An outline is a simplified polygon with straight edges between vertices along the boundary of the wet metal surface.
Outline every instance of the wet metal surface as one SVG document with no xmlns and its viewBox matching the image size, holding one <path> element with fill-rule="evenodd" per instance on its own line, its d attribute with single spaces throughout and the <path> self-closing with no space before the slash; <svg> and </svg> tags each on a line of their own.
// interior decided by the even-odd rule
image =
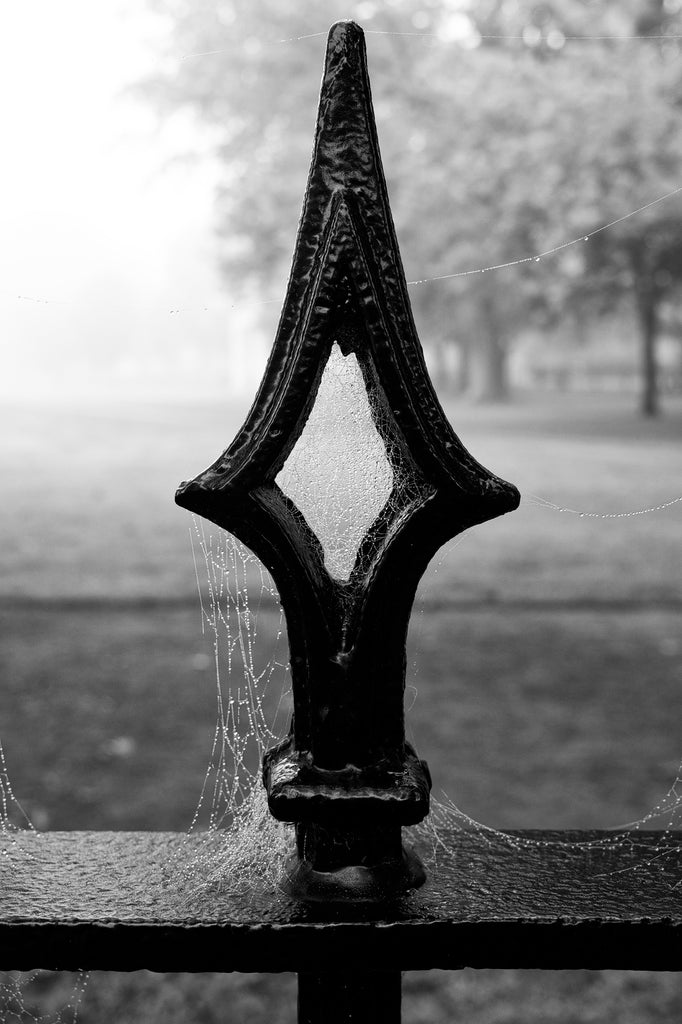
<svg viewBox="0 0 682 1024">
<path fill-rule="evenodd" d="M 215 888 L 201 892 L 184 880 L 182 864 L 192 860 L 202 839 L 171 833 L 20 833 L 2 858 L 2 890 L 0 898 L 0 967 L 5 970 L 38 968 L 191 971 L 322 971 L 339 956 L 348 971 L 384 965 L 397 969 L 480 967 L 615 968 L 675 970 L 682 968 L 682 834 L 633 833 L 631 839 L 616 843 L 605 833 L 516 833 L 515 837 L 534 840 L 531 845 L 486 839 L 482 833 L 452 830 L 441 833 L 445 849 L 423 888 L 384 905 L 304 905 L 277 891 L 231 893 Z M 575 846 L 575 842 L 607 841 L 604 847 Z"/>
</svg>

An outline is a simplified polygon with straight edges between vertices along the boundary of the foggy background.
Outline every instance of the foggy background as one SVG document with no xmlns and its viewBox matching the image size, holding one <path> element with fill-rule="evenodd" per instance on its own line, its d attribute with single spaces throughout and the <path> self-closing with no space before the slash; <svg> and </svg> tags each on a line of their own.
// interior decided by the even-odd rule
<svg viewBox="0 0 682 1024">
<path fill-rule="evenodd" d="M 188 516 L 172 503 L 176 485 L 209 465 L 232 438 L 252 399 L 277 326 L 308 168 L 326 33 L 333 20 L 353 16 L 364 28 L 380 144 L 407 281 L 418 328 L 439 396 L 455 429 L 475 457 L 522 490 L 520 511 L 467 533 L 428 573 L 415 609 L 408 654 L 408 736 L 431 766 L 436 796 L 444 792 L 472 817 L 494 827 L 601 828 L 647 816 L 676 780 L 681 753 L 682 449 L 682 19 L 678 0 L 523 2 L 350 2 L 66 0 L 17 4 L 3 12 L 0 282 L 2 504 L 0 508 L 0 735 L 14 789 L 37 828 L 187 829 L 205 773 L 216 711 L 211 638 L 202 634 Z M 406 1020 L 495 1019 L 676 1021 L 682 998 L 676 977 L 625 974 L 545 976 L 512 972 L 407 976 Z M 226 995 L 238 1020 L 293 1020 L 291 979 L 94 977 L 79 1019 L 222 1019 Z M 32 997 L 35 1014 L 53 1011 L 70 981 L 49 978 Z M 259 627 L 262 660 L 271 656 L 279 616 L 266 601 Z"/>
<path fill-rule="evenodd" d="M 283 295 L 307 169 L 327 21 L 354 14 L 367 30 L 375 107 L 386 171 L 408 279 L 450 278 L 411 287 L 412 300 L 432 369 L 442 389 L 495 398 L 509 386 L 641 390 L 643 315 L 653 306 L 660 389 L 679 392 L 681 375 L 679 306 L 680 197 L 654 202 L 677 188 L 680 151 L 679 11 L 676 1 L 613 3 L 440 3 L 280 4 L 133 2 L 117 0 L 92 5 L 71 0 L 62 11 L 41 3 L 18 6 L 4 16 L 9 49 L 2 70 L 4 128 L 2 290 L 3 337 L 9 341 L 1 388 L 10 397 L 62 400 L 193 395 L 200 386 L 204 397 L 249 393 L 257 381 Z M 456 275 L 535 256 L 558 247 L 560 252 L 488 275 Z M 605 223 L 626 219 L 603 233 Z"/>
</svg>

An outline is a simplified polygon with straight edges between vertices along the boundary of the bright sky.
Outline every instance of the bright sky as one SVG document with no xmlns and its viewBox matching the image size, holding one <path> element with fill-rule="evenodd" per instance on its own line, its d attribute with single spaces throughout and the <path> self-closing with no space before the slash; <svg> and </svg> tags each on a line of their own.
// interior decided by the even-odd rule
<svg viewBox="0 0 682 1024">
<path fill-rule="evenodd" d="M 252 339 L 240 337 L 252 326 L 241 310 L 236 318 L 215 272 L 211 216 L 215 170 L 207 158 L 168 165 L 174 155 L 206 151 L 205 141 L 191 124 L 178 121 L 162 126 L 146 105 L 123 91 L 153 66 L 158 58 L 151 44 L 164 25 L 151 17 L 138 0 L 24 0 L 3 10 L 3 55 L 0 64 L 0 119 L 3 135 L 0 199 L 0 335 L 4 352 L 0 391 L 15 397 L 40 397 L 59 392 L 85 398 L 103 387 L 115 396 L 175 389 L 176 381 L 199 379 L 210 361 L 215 389 L 249 387 L 258 369 L 244 363 L 244 354 L 254 348 Z"/>
</svg>

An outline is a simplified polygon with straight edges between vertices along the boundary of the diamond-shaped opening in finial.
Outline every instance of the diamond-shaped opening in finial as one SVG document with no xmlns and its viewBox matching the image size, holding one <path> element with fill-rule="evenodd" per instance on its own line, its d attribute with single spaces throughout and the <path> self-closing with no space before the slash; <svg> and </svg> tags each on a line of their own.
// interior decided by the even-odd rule
<svg viewBox="0 0 682 1024">
<path fill-rule="evenodd" d="M 363 539 L 392 494 L 394 475 L 383 441 L 376 427 L 363 375 L 355 353 L 344 356 L 335 342 L 323 372 L 315 402 L 302 432 L 276 479 L 277 486 L 293 501 L 322 545 L 326 569 L 332 577 L 345 581 L 350 577 Z"/>
</svg>

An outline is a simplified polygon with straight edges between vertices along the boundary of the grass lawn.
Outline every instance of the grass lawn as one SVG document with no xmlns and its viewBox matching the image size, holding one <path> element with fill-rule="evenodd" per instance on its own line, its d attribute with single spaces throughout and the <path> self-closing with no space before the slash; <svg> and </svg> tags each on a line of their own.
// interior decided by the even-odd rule
<svg viewBox="0 0 682 1024">
<path fill-rule="evenodd" d="M 682 686 L 678 611 L 567 610 L 561 612 L 494 606 L 486 610 L 419 611 L 413 628 L 407 695 L 409 737 L 431 766 L 436 796 L 442 790 L 475 819 L 497 827 L 611 827 L 639 818 L 650 809 L 674 779 L 682 749 L 680 702 Z M 215 715 L 215 684 L 210 637 L 201 637 L 197 608 L 152 608 L 143 612 L 94 607 L 89 610 L 0 610 L 0 654 L 4 668 L 0 704 L 4 747 L 16 791 L 33 820 L 44 829 L 185 829 L 191 820 L 207 763 Z M 280 618 L 267 608 L 259 614 L 260 656 L 266 663 Z M 274 716 L 285 678 L 282 672 L 265 697 L 269 715 Z M 287 726 L 286 704 L 278 716 L 281 729 Z"/>
<path fill-rule="evenodd" d="M 16 408 L 2 412 L 3 449 L 0 458 L 6 496 L 0 514 L 0 731 L 16 793 L 40 828 L 187 828 L 205 772 L 215 716 L 215 691 L 210 638 L 202 635 L 187 515 L 171 503 L 175 484 L 210 463 L 233 434 L 243 410 L 193 407 L 133 406 L 74 410 Z M 472 531 L 435 561 L 422 587 L 410 633 L 407 698 L 409 735 L 431 766 L 435 785 L 474 818 L 499 827 L 595 827 L 621 824 L 644 815 L 673 782 L 682 750 L 682 503 L 646 516 L 615 519 L 578 518 L 527 502 L 515 514 Z M 521 399 L 504 408 L 451 407 L 451 419 L 473 454 L 523 491 L 581 511 L 623 512 L 655 505 L 682 494 L 682 404 L 673 402 L 659 423 L 642 423 L 632 415 L 630 398 L 557 396 Z M 665 1022 L 680 1019 L 682 984 L 671 975 L 500 972 L 418 973 L 406 977 L 405 1021 L 592 1021 Z M 94 976 L 80 1016 L 84 1023 L 107 1020 L 223 1020 L 226 1001 L 236 1021 L 294 1020 L 293 979 L 289 977 Z M 33 994 L 40 1013 L 59 1005 L 70 979 L 46 977 Z M 278 620 L 273 608 L 264 607 L 259 618 L 260 658 L 269 659 Z M 274 688 L 268 702 L 274 713 L 279 696 Z"/>
<path fill-rule="evenodd" d="M 454 404 L 447 409 L 464 442 L 479 460 L 518 486 L 526 501 L 515 514 L 471 530 L 428 585 L 433 599 L 500 600 L 681 600 L 682 546 L 679 542 L 682 503 L 650 516 L 611 520 L 584 519 L 531 505 L 531 494 L 583 511 L 609 513 L 650 507 L 682 494 L 682 403 L 677 399 L 663 419 L 649 424 L 633 417 L 630 396 L 534 396 L 498 410 Z M 69 410 L 62 408 L 5 408 L 0 414 L 0 429 L 4 442 L 0 456 L 4 493 L 0 517 L 1 565 L 0 596 L 40 599 L 147 598 L 154 600 L 194 600 L 195 581 L 189 537 L 191 518 L 172 503 L 173 493 L 181 478 L 191 477 L 215 459 L 234 434 L 244 409 L 149 405 Z"/>
</svg>

